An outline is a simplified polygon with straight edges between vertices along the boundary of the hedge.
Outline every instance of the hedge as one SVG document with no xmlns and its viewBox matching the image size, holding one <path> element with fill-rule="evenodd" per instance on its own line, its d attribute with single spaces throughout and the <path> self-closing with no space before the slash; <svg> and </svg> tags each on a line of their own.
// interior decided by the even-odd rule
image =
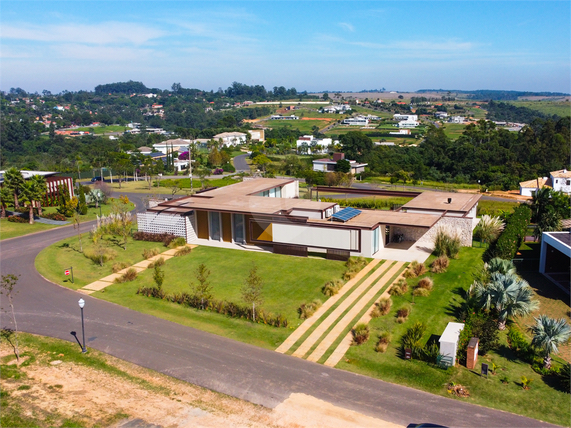
<svg viewBox="0 0 571 428">
<path fill-rule="evenodd" d="M 502 233 L 494 244 L 490 245 L 483 256 L 484 261 L 488 261 L 496 257 L 508 260 L 512 260 L 515 256 L 519 248 L 522 244 L 527 233 L 527 229 L 531 220 L 531 209 L 526 205 L 520 205 L 514 209 L 514 211 L 509 217 Z"/>
</svg>

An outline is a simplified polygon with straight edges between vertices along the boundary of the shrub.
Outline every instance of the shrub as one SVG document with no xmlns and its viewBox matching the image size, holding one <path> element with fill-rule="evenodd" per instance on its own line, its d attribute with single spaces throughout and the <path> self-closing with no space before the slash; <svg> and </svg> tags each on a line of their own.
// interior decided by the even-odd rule
<svg viewBox="0 0 571 428">
<path fill-rule="evenodd" d="M 352 279 L 356 276 L 358 272 L 352 271 L 346 271 L 343 275 L 343 279 L 347 281 L 351 280 Z"/>
<path fill-rule="evenodd" d="M 379 309 L 379 310 L 382 316 L 388 314 L 392 305 L 392 299 L 390 298 L 382 298 L 376 305 Z"/>
<path fill-rule="evenodd" d="M 398 309 L 396 315 L 397 317 L 401 317 L 406 318 L 409 316 L 410 312 L 410 308 L 406 307 L 401 307 L 403 308 Z"/>
<path fill-rule="evenodd" d="M 430 291 L 429 289 L 417 287 L 413 292 L 413 295 L 416 297 L 426 297 L 430 295 Z"/>
<path fill-rule="evenodd" d="M 560 370 L 558 375 L 558 379 L 561 387 L 564 392 L 570 393 L 571 387 L 571 364 L 566 362 Z"/>
<path fill-rule="evenodd" d="M 413 261 L 409 267 L 412 270 L 416 277 L 421 275 L 427 272 L 426 266 L 422 263 L 420 263 L 417 261 Z"/>
<path fill-rule="evenodd" d="M 517 251 L 521 245 L 527 233 L 527 228 L 531 220 L 531 209 L 526 205 L 521 205 L 513 209 L 513 213 L 508 218 L 504 229 L 497 240 L 493 244 L 489 246 L 483 256 L 484 261 L 488 261 L 496 257 L 508 260 L 513 259 Z"/>
<path fill-rule="evenodd" d="M 301 319 L 306 319 L 310 317 L 322 306 L 322 302 L 321 301 L 316 299 L 313 302 L 305 304 L 307 303 L 301 304 L 298 310 Z"/>
<path fill-rule="evenodd" d="M 166 246 L 168 246 L 172 240 L 176 238 L 176 236 L 172 234 L 168 233 L 161 233 L 161 234 L 146 232 L 139 231 L 133 233 L 133 239 L 137 240 L 153 242 L 162 242 Z"/>
<path fill-rule="evenodd" d="M 444 227 L 440 227 L 437 231 L 435 238 L 434 245 L 434 249 L 433 254 L 439 257 L 445 255 L 450 258 L 457 258 L 461 245 L 460 235 L 459 235 L 458 231 L 449 230 L 448 228 Z"/>
<path fill-rule="evenodd" d="M 383 353 L 386 352 L 387 348 L 388 348 L 388 344 L 386 343 L 382 343 L 378 342 L 375 348 L 375 351 L 379 353 Z"/>
<path fill-rule="evenodd" d="M 366 266 L 367 262 L 365 258 L 363 257 L 351 257 L 347 260 L 346 264 L 347 270 L 351 272 L 357 272 L 364 268 Z"/>
<path fill-rule="evenodd" d="M 160 267 L 164 265 L 165 264 L 165 260 L 163 257 L 159 257 L 159 258 L 152 262 L 148 265 L 148 268 L 152 269 L 156 266 Z"/>
<path fill-rule="evenodd" d="M 192 247 L 188 246 L 185 245 L 185 246 L 177 250 L 175 254 L 173 255 L 176 257 L 180 257 L 191 253 L 192 251 Z"/>
<path fill-rule="evenodd" d="M 396 321 L 398 324 L 402 324 L 407 321 L 407 318 L 403 317 L 398 317 L 397 316 Z"/>
<path fill-rule="evenodd" d="M 132 281 L 136 279 L 137 277 L 137 272 L 134 268 L 130 268 L 123 274 L 119 277 L 114 280 L 115 283 L 122 283 Z"/>
<path fill-rule="evenodd" d="M 449 265 L 449 260 L 447 256 L 446 255 L 442 255 L 433 260 L 433 261 L 431 265 L 431 271 L 434 273 L 445 273 Z"/>
<path fill-rule="evenodd" d="M 113 249 L 102 247 L 98 248 L 95 248 L 91 250 L 84 250 L 83 254 L 87 258 L 93 261 L 93 262 L 102 266 L 105 263 L 115 258 L 117 254 Z"/>
<path fill-rule="evenodd" d="M 130 264 L 125 262 L 118 262 L 120 263 L 115 263 L 112 267 L 113 274 L 114 273 L 116 273 L 130 266 Z"/>
<path fill-rule="evenodd" d="M 153 248 L 151 249 L 144 249 L 142 254 L 145 259 L 149 259 L 159 254 L 160 252 L 161 251 L 157 248 Z"/>
<path fill-rule="evenodd" d="M 364 323 L 358 323 L 352 330 L 353 340 L 352 344 L 355 345 L 359 345 L 365 343 L 369 338 L 370 334 L 370 330 L 368 325 Z"/>
<path fill-rule="evenodd" d="M 459 338 L 458 352 L 457 353 L 460 364 L 466 364 L 466 354 L 469 341 L 473 336 L 479 338 L 478 355 L 486 355 L 488 351 L 497 347 L 499 340 L 499 332 L 497 326 L 497 322 L 494 318 L 493 314 L 489 312 L 479 311 L 474 311 L 466 313 L 466 320 L 459 320 L 465 323 L 464 328 L 461 332 Z"/>
<path fill-rule="evenodd" d="M 408 285 L 407 281 L 403 278 L 401 278 L 394 284 L 392 286 L 389 291 L 390 296 L 391 295 L 398 296 L 404 295 L 408 290 Z"/>
<path fill-rule="evenodd" d="M 509 346 L 519 358 L 527 362 L 531 363 L 534 359 L 535 353 L 533 349 L 525 336 L 519 329 L 516 325 L 509 326 L 507 337 L 508 344 Z"/>
<path fill-rule="evenodd" d="M 423 347 L 421 343 L 422 338 L 426 329 L 426 327 L 423 323 L 417 322 L 406 330 L 400 341 L 402 350 L 402 354 L 404 355 L 406 349 L 411 349 L 411 358 L 419 358 Z"/>
<path fill-rule="evenodd" d="M 64 215 L 57 213 L 45 213 L 41 216 L 44 218 L 45 218 L 58 221 L 66 221 L 67 219 Z"/>
<path fill-rule="evenodd" d="M 418 281 L 417 288 L 422 288 L 431 291 L 433 287 L 433 280 L 429 277 L 425 277 Z"/>
<path fill-rule="evenodd" d="M 322 288 L 323 295 L 324 294 L 328 296 L 332 296 L 337 294 L 343 286 L 344 284 L 342 280 L 338 279 L 339 280 L 331 281 L 327 282 Z"/>
<path fill-rule="evenodd" d="M 7 219 L 9 222 L 20 223 L 27 223 L 29 222 L 29 218 L 28 221 L 26 218 L 19 216 L 11 215 L 13 216 L 8 216 Z"/>
<path fill-rule="evenodd" d="M 177 237 L 171 241 L 168 245 L 168 247 L 172 249 L 175 248 L 186 245 L 186 239 L 182 237 Z"/>
</svg>

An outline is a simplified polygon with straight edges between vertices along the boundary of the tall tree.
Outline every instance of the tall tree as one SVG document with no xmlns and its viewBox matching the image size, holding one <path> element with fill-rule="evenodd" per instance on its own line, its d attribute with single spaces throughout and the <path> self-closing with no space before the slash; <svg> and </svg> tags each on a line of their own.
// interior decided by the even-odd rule
<svg viewBox="0 0 571 428">
<path fill-rule="evenodd" d="M 21 201 L 27 204 L 29 212 L 29 224 L 34 224 L 34 214 L 33 210 L 34 206 L 34 201 L 35 201 L 42 196 L 38 194 L 36 189 L 32 181 L 28 180 L 23 183 L 20 190 L 20 197 Z"/>
<path fill-rule="evenodd" d="M 201 301 L 201 309 L 204 309 L 204 301 L 212 298 L 212 287 L 209 278 L 211 271 L 207 268 L 205 264 L 201 263 L 197 268 L 195 272 L 197 283 L 193 284 L 192 286 L 194 293 Z"/>
<path fill-rule="evenodd" d="M 13 200 L 13 196 L 7 186 L 3 186 L 1 187 L 0 188 L 0 203 L 1 211 L 0 218 L 5 218 L 6 216 L 6 210 L 8 202 L 14 201 Z"/>
<path fill-rule="evenodd" d="M 533 335 L 532 345 L 544 352 L 544 366 L 547 370 L 551 368 L 551 353 L 558 353 L 558 346 L 567 342 L 571 335 L 571 328 L 567 322 L 563 319 L 553 319 L 543 314 L 536 318 L 535 317 L 536 324 L 529 328 Z"/>
<path fill-rule="evenodd" d="M 34 175 L 29 180 L 32 184 L 34 194 L 36 198 L 35 200 L 38 210 L 39 217 L 43 214 L 42 209 L 42 200 L 47 192 L 47 186 L 46 182 L 45 177 L 38 175 Z"/>
<path fill-rule="evenodd" d="M 24 179 L 20 171 L 17 168 L 13 167 L 4 172 L 4 184 L 11 192 L 13 196 L 14 205 L 15 209 L 20 208 L 19 201 L 18 197 L 21 190 L 21 186 L 24 184 Z"/>
</svg>

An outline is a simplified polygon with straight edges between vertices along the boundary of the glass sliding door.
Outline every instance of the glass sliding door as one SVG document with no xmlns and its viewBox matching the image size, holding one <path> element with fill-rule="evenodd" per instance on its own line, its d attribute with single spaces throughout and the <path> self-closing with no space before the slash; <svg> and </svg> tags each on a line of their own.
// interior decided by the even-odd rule
<svg viewBox="0 0 571 428">
<path fill-rule="evenodd" d="M 241 214 L 233 214 L 233 238 L 234 242 L 245 244 L 244 216 Z"/>
<path fill-rule="evenodd" d="M 209 227 L 210 239 L 213 240 L 220 241 L 221 232 L 220 223 L 220 214 L 217 212 L 209 212 Z"/>
<path fill-rule="evenodd" d="M 372 254 L 378 253 L 379 249 L 380 231 L 380 227 L 377 228 L 373 230 L 372 249 Z"/>
</svg>

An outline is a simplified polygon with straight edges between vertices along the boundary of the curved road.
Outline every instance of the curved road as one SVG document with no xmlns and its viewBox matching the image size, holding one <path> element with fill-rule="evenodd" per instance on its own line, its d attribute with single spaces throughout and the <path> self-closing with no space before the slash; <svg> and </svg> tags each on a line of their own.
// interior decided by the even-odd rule
<svg viewBox="0 0 571 428">
<path fill-rule="evenodd" d="M 73 227 L 64 227 L 1 242 L 0 265 L 3 274 L 12 273 L 21 275 L 14 301 L 20 330 L 42 335 L 73 341 L 70 331 L 80 329 L 80 313 L 77 302 L 80 297 L 86 301 L 85 310 L 86 334 L 88 346 L 128 361 L 204 387 L 272 408 L 288 398 L 291 393 L 305 393 L 341 407 L 405 426 L 412 423 L 429 422 L 450 426 L 475 427 L 528 427 L 553 426 L 535 420 L 442 397 L 325 366 L 231 340 L 146 315 L 58 286 L 43 279 L 34 268 L 34 258 L 44 247 L 74 234 Z M 142 206 L 136 195 L 131 195 L 141 210 Z M 8 317 L 4 317 L 2 326 L 7 326 Z"/>
<path fill-rule="evenodd" d="M 246 160 L 249 155 L 247 154 L 242 154 L 244 155 L 239 155 L 233 158 L 234 164 L 234 166 L 236 170 L 236 172 L 250 172 L 250 168 Z"/>
</svg>

